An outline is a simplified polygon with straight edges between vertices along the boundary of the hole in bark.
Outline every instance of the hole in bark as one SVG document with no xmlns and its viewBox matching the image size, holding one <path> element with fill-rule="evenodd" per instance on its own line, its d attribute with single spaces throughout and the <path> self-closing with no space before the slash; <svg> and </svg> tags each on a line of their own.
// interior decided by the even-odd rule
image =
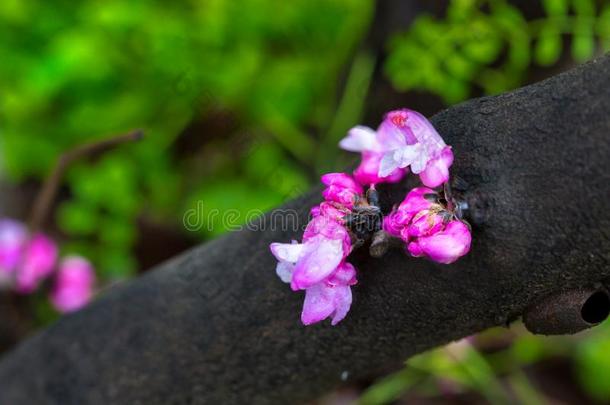
<svg viewBox="0 0 610 405">
<path fill-rule="evenodd" d="M 610 300 L 607 294 L 601 290 L 593 294 L 586 300 L 581 309 L 581 316 L 584 321 L 591 324 L 596 324 L 605 320 L 610 313 Z"/>
</svg>

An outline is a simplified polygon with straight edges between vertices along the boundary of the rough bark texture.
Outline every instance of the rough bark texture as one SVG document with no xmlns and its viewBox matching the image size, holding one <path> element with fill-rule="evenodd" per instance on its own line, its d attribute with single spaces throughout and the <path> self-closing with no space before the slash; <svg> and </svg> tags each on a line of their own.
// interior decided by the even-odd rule
<svg viewBox="0 0 610 405">
<path fill-rule="evenodd" d="M 354 302 L 349 316 L 335 328 L 326 323 L 304 328 L 298 321 L 303 295 L 294 293 L 275 276 L 275 261 L 267 249 L 270 241 L 288 241 L 299 236 L 299 232 L 271 228 L 272 214 L 264 218 L 265 229 L 235 232 L 186 253 L 137 280 L 108 292 L 85 310 L 65 318 L 29 340 L 5 357 L 0 365 L 0 404 L 144 403 L 149 404 L 198 403 L 290 403 L 309 400 L 340 384 L 342 374 L 356 380 L 387 366 L 397 366 L 408 356 L 496 325 L 505 325 L 520 316 L 527 306 L 548 295 L 574 288 L 584 288 L 610 278 L 609 204 L 610 124 L 610 57 L 606 56 L 560 76 L 504 95 L 473 100 L 435 115 L 432 121 L 455 151 L 454 173 L 470 185 L 464 197 L 476 206 L 473 252 L 450 267 L 408 257 L 397 250 L 380 259 L 373 259 L 359 251 L 353 261 L 359 270 L 359 283 L 354 289 Z M 308 208 L 320 200 L 317 190 L 283 208 L 297 209 L 303 226 Z M 407 186 L 402 184 L 382 193 L 386 205 L 400 200 Z"/>
</svg>

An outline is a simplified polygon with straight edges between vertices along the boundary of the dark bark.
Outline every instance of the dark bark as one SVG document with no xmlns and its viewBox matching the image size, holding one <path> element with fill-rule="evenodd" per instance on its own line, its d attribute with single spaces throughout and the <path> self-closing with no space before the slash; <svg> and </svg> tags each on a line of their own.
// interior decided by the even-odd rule
<svg viewBox="0 0 610 405">
<path fill-rule="evenodd" d="M 342 373 L 350 380 L 365 377 L 384 367 L 399 366 L 408 356 L 494 326 L 505 325 L 519 317 L 528 306 L 547 296 L 571 289 L 592 287 L 610 277 L 609 201 L 610 127 L 610 57 L 606 56 L 557 77 L 504 95 L 473 100 L 435 115 L 432 121 L 457 155 L 452 171 L 469 185 L 464 195 L 475 207 L 472 253 L 449 267 L 411 258 L 396 250 L 377 260 L 363 252 L 356 253 L 353 261 L 359 271 L 359 284 L 354 287 L 354 303 L 348 317 L 335 328 L 326 323 L 304 328 L 298 321 L 303 295 L 293 292 L 274 275 L 275 262 L 268 249 L 268 243 L 298 238 L 300 232 L 270 229 L 271 215 L 264 217 L 265 231 L 238 231 L 190 251 L 125 286 L 112 289 L 85 310 L 67 317 L 30 339 L 4 358 L 0 366 L 0 403 L 20 404 L 121 403 L 290 403 L 311 399 L 340 384 Z M 318 190 L 283 207 L 297 209 L 303 225 L 308 208 L 320 200 Z M 385 205 L 401 200 L 407 186 L 403 184 L 384 190 Z"/>
</svg>

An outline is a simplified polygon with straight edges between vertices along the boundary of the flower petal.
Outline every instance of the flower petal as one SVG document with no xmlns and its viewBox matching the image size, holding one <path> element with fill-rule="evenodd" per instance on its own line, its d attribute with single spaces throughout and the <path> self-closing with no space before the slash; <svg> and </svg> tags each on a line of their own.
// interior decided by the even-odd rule
<svg viewBox="0 0 610 405">
<path fill-rule="evenodd" d="M 421 252 L 433 260 L 440 263 L 449 264 L 454 262 L 460 257 L 466 254 L 470 250 L 471 240 L 471 234 L 469 228 L 462 222 L 458 220 L 454 220 L 449 222 L 443 231 L 437 233 L 431 236 L 419 238 L 418 243 Z M 409 244 L 409 249 L 411 253 L 411 247 Z"/>
<path fill-rule="evenodd" d="M 398 163 L 398 167 L 403 168 L 408 166 L 420 158 L 420 155 L 424 152 L 420 144 L 415 144 L 413 145 L 407 145 L 393 151 L 393 156 L 394 160 Z"/>
<path fill-rule="evenodd" d="M 335 271 L 326 281 L 328 284 L 337 286 L 338 285 L 353 285 L 357 283 L 356 276 L 356 271 L 355 267 L 351 264 L 347 262 L 344 262 L 339 265 Z"/>
<path fill-rule="evenodd" d="M 296 263 L 299 257 L 303 251 L 304 245 L 302 244 L 298 244 L 295 240 L 291 244 L 283 243 L 270 243 L 270 249 L 272 253 L 278 261 L 284 261 L 294 263 Z"/>
<path fill-rule="evenodd" d="M 333 287 L 327 287 L 323 282 L 310 287 L 306 290 L 305 299 L 303 304 L 303 308 L 301 316 L 301 320 L 304 325 L 310 325 L 325 319 L 335 311 L 335 305 L 332 294 L 328 293 L 327 289 Z"/>
<path fill-rule="evenodd" d="M 292 279 L 292 273 L 293 275 L 295 265 L 292 263 L 284 261 L 279 261 L 276 267 L 276 273 L 281 280 L 285 283 L 290 283 Z"/>
<path fill-rule="evenodd" d="M 387 177 L 397 169 L 399 169 L 399 163 L 394 159 L 394 155 L 393 150 L 384 154 L 381 160 L 379 167 L 378 176 L 381 177 Z"/>
<path fill-rule="evenodd" d="M 364 152 L 362 154 L 361 163 L 353 174 L 355 179 L 358 183 L 366 185 L 382 183 L 394 183 L 400 181 L 406 173 L 406 170 L 398 168 L 391 172 L 388 176 L 382 177 L 379 176 L 380 167 L 380 163 L 384 155 L 382 153 L 372 152 Z"/>
<path fill-rule="evenodd" d="M 446 147 L 439 156 L 429 161 L 425 169 L 419 173 L 422 183 L 429 187 L 437 187 L 449 180 L 449 168 L 452 164 L 454 158 L 453 153 L 450 147 Z"/>
<path fill-rule="evenodd" d="M 321 176 L 321 182 L 327 186 L 336 186 L 341 188 L 348 189 L 355 193 L 362 193 L 362 186 L 355 181 L 351 176 L 345 173 L 328 173 Z"/>
<path fill-rule="evenodd" d="M 336 239 L 328 239 L 320 237 L 315 241 L 306 242 L 306 250 L 295 266 L 291 282 L 291 288 L 294 290 L 305 289 L 323 280 L 331 274 L 337 267 L 343 258 L 343 241 Z"/>
<path fill-rule="evenodd" d="M 340 147 L 345 150 L 354 152 L 373 151 L 380 151 L 380 145 L 377 139 L 377 134 L 373 129 L 363 126 L 357 126 L 348 131 L 348 136 L 342 139 L 339 144 Z"/>
<path fill-rule="evenodd" d="M 343 320 L 349 311 L 352 301 L 352 297 L 351 288 L 348 286 L 338 286 L 334 288 L 333 295 L 334 305 L 335 309 L 332 315 L 331 325 L 335 325 L 342 320 Z"/>
<path fill-rule="evenodd" d="M 406 109 L 408 117 L 406 124 L 411 130 L 417 140 L 417 142 L 423 145 L 427 153 L 433 155 L 441 151 L 446 145 L 442 138 L 428 119 L 427 119 L 421 114 L 416 111 Z"/>
<path fill-rule="evenodd" d="M 346 228 L 332 217 L 320 215 L 320 216 L 315 217 L 310 221 L 305 230 L 303 236 L 303 242 L 307 243 L 311 240 L 321 236 L 327 239 L 342 240 L 343 242 L 343 253 L 346 257 L 350 253 L 351 247 L 351 240 L 348 232 Z"/>
<path fill-rule="evenodd" d="M 383 151 L 393 150 L 409 144 L 415 144 L 417 141 L 409 127 L 406 124 L 406 120 L 407 116 L 403 110 L 397 110 L 387 113 L 384 119 L 377 130 L 378 139 L 382 146 Z"/>
<path fill-rule="evenodd" d="M 443 225 L 443 220 L 442 216 L 427 210 L 422 211 L 414 217 L 408 228 L 408 237 L 420 237 L 434 234 L 438 232 L 442 229 Z"/>
</svg>

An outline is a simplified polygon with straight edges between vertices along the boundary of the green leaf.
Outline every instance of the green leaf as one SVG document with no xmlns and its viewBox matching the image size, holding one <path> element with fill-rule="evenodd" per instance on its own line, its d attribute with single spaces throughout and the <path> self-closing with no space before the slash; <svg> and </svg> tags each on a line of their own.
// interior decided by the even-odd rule
<svg viewBox="0 0 610 405">
<path fill-rule="evenodd" d="M 99 221 L 99 215 L 98 211 L 85 203 L 80 201 L 69 201 L 61 204 L 58 211 L 58 215 L 57 219 L 59 227 L 65 232 L 74 235 L 90 235 L 96 232 Z"/>
<path fill-rule="evenodd" d="M 595 28 L 597 34 L 600 38 L 601 45 L 604 51 L 610 51 L 610 4 L 608 4 L 602 11 L 597 19 Z"/>
<path fill-rule="evenodd" d="M 447 78 L 443 86 L 444 90 L 443 97 L 445 101 L 449 104 L 454 104 L 464 100 L 468 97 L 469 93 L 470 87 L 467 82 L 461 80 L 457 78 Z"/>
<path fill-rule="evenodd" d="M 420 381 L 422 380 L 422 373 L 406 367 L 405 369 L 377 381 L 363 393 L 358 402 L 359 405 L 381 405 L 391 403 L 397 399 Z"/>
<path fill-rule="evenodd" d="M 480 64 L 489 64 L 496 60 L 502 47 L 502 42 L 490 26 L 485 23 L 474 24 L 474 27 L 468 35 L 468 40 L 461 44 L 461 49 L 465 56 Z"/>
<path fill-rule="evenodd" d="M 595 4 L 593 0 L 572 0 L 572 6 L 575 11 L 577 16 L 592 17 L 595 13 Z"/>
<path fill-rule="evenodd" d="M 610 384 L 608 384 L 608 376 L 610 373 L 610 356 L 607 355 L 610 353 L 610 337 L 606 328 L 605 333 L 588 339 L 578 346 L 575 358 L 577 370 L 576 374 L 581 384 L 590 395 L 599 401 L 606 402 L 610 400 Z"/>
<path fill-rule="evenodd" d="M 452 0 L 449 4 L 447 11 L 447 16 L 449 20 L 454 21 L 463 21 L 471 18 L 472 14 L 477 11 L 477 4 L 476 0 Z"/>
<path fill-rule="evenodd" d="M 446 58 L 445 63 L 448 71 L 455 77 L 459 79 L 466 80 L 470 80 L 476 71 L 477 65 L 467 58 L 462 55 L 455 53 L 457 54 L 450 55 Z"/>
<path fill-rule="evenodd" d="M 578 20 L 574 30 L 574 35 L 572 39 L 572 56 L 577 61 L 582 62 L 587 60 L 593 56 L 595 48 L 595 41 L 592 26 L 585 20 Z"/>
<path fill-rule="evenodd" d="M 128 218 L 123 218 L 120 217 L 116 218 L 106 218 L 101 221 L 99 229 L 99 238 L 102 243 L 107 246 L 120 247 L 128 248 L 132 246 L 135 240 L 136 234 L 136 230 L 132 221 Z"/>
<path fill-rule="evenodd" d="M 543 5 L 546 13 L 550 16 L 566 16 L 568 9 L 568 0 L 543 0 Z"/>
<path fill-rule="evenodd" d="M 551 24 L 547 24 L 541 31 L 535 46 L 534 53 L 535 59 L 537 63 L 544 66 L 548 66 L 553 64 L 560 58 L 562 47 L 562 40 L 559 31 Z"/>
<path fill-rule="evenodd" d="M 123 279 L 128 278 L 134 275 L 137 267 L 137 264 L 135 260 L 131 255 L 128 249 L 103 247 L 103 254 L 100 254 L 98 258 L 99 265 L 98 267 L 100 275 L 105 278 L 112 279 Z"/>
</svg>

